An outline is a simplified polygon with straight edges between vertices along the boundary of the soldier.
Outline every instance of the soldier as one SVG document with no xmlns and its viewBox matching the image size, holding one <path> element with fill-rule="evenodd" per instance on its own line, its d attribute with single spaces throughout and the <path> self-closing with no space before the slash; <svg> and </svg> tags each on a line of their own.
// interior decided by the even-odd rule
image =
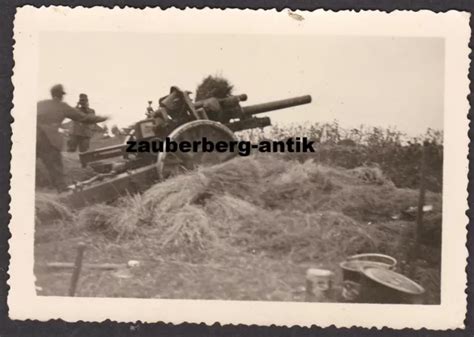
<svg viewBox="0 0 474 337">
<path fill-rule="evenodd" d="M 153 118 L 154 112 L 152 105 L 152 101 L 148 101 L 148 106 L 146 110 L 146 118 Z"/>
<path fill-rule="evenodd" d="M 80 152 L 84 152 L 89 149 L 90 139 L 94 133 L 93 128 L 95 124 L 73 121 L 67 145 L 68 147 L 68 152 L 75 152 L 78 148 Z M 95 115 L 95 111 L 89 107 L 88 95 L 84 94 L 79 94 L 79 101 L 76 108 L 87 114 Z"/>
<path fill-rule="evenodd" d="M 37 103 L 37 132 L 36 153 L 37 159 L 41 159 L 49 172 L 50 180 L 58 191 L 62 191 L 66 189 L 66 185 L 64 179 L 61 151 L 62 147 L 62 136 L 58 130 L 65 118 L 69 118 L 74 121 L 93 124 L 107 120 L 107 117 L 96 116 L 93 114 L 87 114 L 70 106 L 66 103 L 62 101 L 65 93 L 63 86 L 59 84 L 51 87 L 51 93 L 52 99 L 44 100 Z"/>
</svg>

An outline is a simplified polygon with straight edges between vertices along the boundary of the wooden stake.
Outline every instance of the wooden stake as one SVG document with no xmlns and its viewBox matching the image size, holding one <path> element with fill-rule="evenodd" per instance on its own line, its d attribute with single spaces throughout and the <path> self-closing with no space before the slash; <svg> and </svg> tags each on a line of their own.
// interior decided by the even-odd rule
<svg viewBox="0 0 474 337">
<path fill-rule="evenodd" d="M 423 144 L 420 163 L 420 169 L 419 173 L 420 177 L 419 186 L 419 195 L 417 209 L 416 227 L 415 236 L 415 242 L 412 250 L 411 251 L 409 262 L 411 263 L 410 273 L 410 277 L 413 277 L 416 271 L 416 262 L 419 256 L 419 251 L 421 243 L 421 239 L 423 228 L 423 217 L 424 213 L 423 208 L 425 203 L 426 187 L 426 162 L 428 143 L 425 141 Z"/>
<path fill-rule="evenodd" d="M 423 217 L 424 213 L 423 208 L 425 204 L 426 186 L 425 177 L 426 179 L 426 167 L 427 145 L 426 141 L 423 145 L 422 156 L 421 154 L 420 177 L 420 185 L 418 202 L 417 217 L 416 237 L 415 254 L 414 259 L 418 258 L 419 253 L 419 249 L 423 228 Z"/>
<path fill-rule="evenodd" d="M 77 252 L 73 273 L 71 277 L 71 282 L 69 292 L 69 296 L 75 296 L 75 294 L 80 274 L 82 266 L 83 257 L 86 246 L 84 243 L 79 243 L 77 247 Z"/>
</svg>

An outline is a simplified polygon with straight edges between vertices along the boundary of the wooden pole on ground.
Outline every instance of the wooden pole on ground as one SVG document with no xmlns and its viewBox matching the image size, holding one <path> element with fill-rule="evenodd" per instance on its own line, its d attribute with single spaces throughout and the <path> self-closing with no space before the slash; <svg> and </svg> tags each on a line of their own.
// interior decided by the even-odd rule
<svg viewBox="0 0 474 337">
<path fill-rule="evenodd" d="M 80 274 L 82 268 L 82 264 L 84 253 L 86 246 L 84 243 L 79 243 L 77 247 L 77 253 L 75 261 L 73 273 L 71 277 L 71 282 L 69 290 L 69 296 L 75 296 L 75 294 Z"/>
<path fill-rule="evenodd" d="M 127 266 L 126 264 L 105 263 L 97 264 L 93 264 L 83 263 L 81 267 L 82 268 L 94 269 L 101 270 L 113 270 L 123 268 Z M 48 262 L 46 265 L 47 268 L 56 269 L 75 269 L 76 267 L 75 263 L 69 262 Z"/>
</svg>

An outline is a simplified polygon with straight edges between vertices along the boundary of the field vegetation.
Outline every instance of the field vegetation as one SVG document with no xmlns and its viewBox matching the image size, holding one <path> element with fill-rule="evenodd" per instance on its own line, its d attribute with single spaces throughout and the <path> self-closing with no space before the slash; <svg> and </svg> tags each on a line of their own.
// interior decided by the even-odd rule
<svg viewBox="0 0 474 337">
<path fill-rule="evenodd" d="M 424 134 L 417 137 L 410 137 L 395 128 L 370 127 L 362 125 L 357 128 L 347 129 L 342 128 L 336 120 L 330 123 L 316 123 L 308 125 L 293 125 L 281 127 L 277 125 L 269 127 L 264 130 L 248 130 L 241 133 L 241 138 L 256 142 L 263 139 L 283 140 L 292 137 L 306 137 L 316 142 L 318 148 L 316 153 L 287 154 L 287 158 L 302 161 L 313 159 L 320 163 L 338 167 L 353 168 L 364 166 L 378 166 L 389 179 L 399 187 L 419 188 L 420 168 L 423 147 L 426 152 L 426 164 L 425 177 L 427 181 L 426 185 L 429 190 L 441 192 L 442 188 L 443 146 L 443 131 L 428 129 Z"/>
<path fill-rule="evenodd" d="M 58 202 L 53 194 L 40 187 L 37 192 L 35 267 L 39 295 L 66 295 L 71 271 L 51 272 L 45 264 L 52 261 L 73 262 L 75 254 L 74 245 L 81 241 L 88 245 L 85 257 L 86 263 L 125 263 L 130 260 L 140 261 L 138 268 L 111 271 L 83 270 L 77 296 L 101 296 L 293 301 L 304 301 L 305 270 L 310 267 L 324 267 L 336 272 L 336 289 L 341 286 L 339 263 L 351 254 L 373 252 L 391 255 L 399 261 L 398 270 L 404 273 L 415 270 L 411 276 L 427 289 L 425 303 L 439 303 L 442 203 L 442 169 L 443 155 L 442 134 L 431 130 L 422 138 L 408 139 L 395 130 L 363 127 L 345 131 L 336 123 L 281 128 L 276 127 L 239 133 L 242 139 L 256 140 L 306 136 L 317 141 L 316 154 L 258 154 L 190 172 L 153 185 L 143 194 L 125 196 L 112 204 L 99 204 L 79 210 L 70 210 Z M 420 159 L 424 146 L 427 154 L 426 180 L 428 189 L 425 203 L 433 206 L 433 210 L 426 214 L 420 255 L 415 269 L 411 268 L 414 260 L 410 253 L 414 243 L 415 219 L 403 213 L 408 207 L 417 206 Z M 90 175 L 90 171 L 81 168 L 71 155 L 65 163 L 71 181 Z M 37 183 L 44 172 L 39 167 Z"/>
</svg>

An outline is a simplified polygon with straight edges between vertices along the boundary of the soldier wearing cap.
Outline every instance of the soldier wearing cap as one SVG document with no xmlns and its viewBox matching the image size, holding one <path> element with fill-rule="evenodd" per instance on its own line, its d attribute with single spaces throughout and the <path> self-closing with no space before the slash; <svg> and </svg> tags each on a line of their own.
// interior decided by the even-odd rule
<svg viewBox="0 0 474 337">
<path fill-rule="evenodd" d="M 93 129 L 95 124 L 81 122 L 77 121 L 73 121 L 67 145 L 68 145 L 68 152 L 75 152 L 78 148 L 80 153 L 89 150 L 90 140 L 94 132 Z M 76 108 L 80 110 L 84 113 L 88 115 L 95 115 L 95 111 L 89 107 L 88 96 L 83 93 L 79 95 L 79 101 Z"/>
<path fill-rule="evenodd" d="M 69 118 L 74 121 L 79 121 L 85 123 L 98 123 L 106 120 L 106 117 L 96 116 L 93 114 L 87 114 L 78 109 L 73 108 L 63 101 L 65 93 L 63 86 L 60 84 L 51 87 L 51 99 L 44 100 L 37 103 L 37 134 L 36 153 L 37 159 L 41 159 L 48 170 L 51 181 L 58 191 L 66 190 L 66 185 L 64 179 L 61 151 L 63 146 L 62 141 L 62 136 L 59 132 L 59 128 L 65 118 Z"/>
</svg>

